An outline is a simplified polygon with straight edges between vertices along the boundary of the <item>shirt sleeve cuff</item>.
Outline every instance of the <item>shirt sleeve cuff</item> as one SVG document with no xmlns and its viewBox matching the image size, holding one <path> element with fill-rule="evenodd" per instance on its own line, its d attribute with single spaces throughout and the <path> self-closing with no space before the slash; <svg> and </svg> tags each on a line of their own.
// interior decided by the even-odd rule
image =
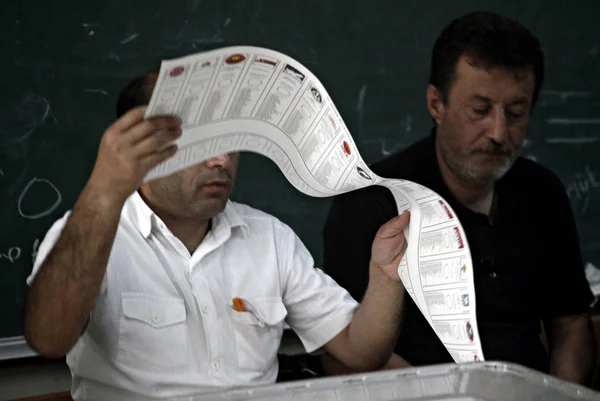
<svg viewBox="0 0 600 401">
<path fill-rule="evenodd" d="M 319 349 L 325 345 L 345 328 L 351 321 L 354 315 L 355 310 L 358 306 L 358 303 L 349 307 L 347 306 L 344 308 L 337 311 L 320 324 L 315 326 L 310 329 L 303 332 L 296 332 L 307 352 L 311 353 Z"/>
</svg>

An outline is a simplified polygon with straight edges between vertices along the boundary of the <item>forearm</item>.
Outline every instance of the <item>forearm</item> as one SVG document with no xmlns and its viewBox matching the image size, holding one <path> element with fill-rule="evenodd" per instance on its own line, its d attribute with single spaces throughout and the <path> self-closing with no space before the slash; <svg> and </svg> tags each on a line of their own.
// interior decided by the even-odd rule
<svg viewBox="0 0 600 401">
<path fill-rule="evenodd" d="M 386 363 L 383 368 L 385 370 L 390 370 L 406 368 L 413 366 L 397 354 L 393 353 L 392 355 Z"/>
<path fill-rule="evenodd" d="M 593 335 L 593 331 L 589 317 L 583 315 L 566 327 L 552 327 L 550 354 L 551 360 L 550 373 L 555 376 L 564 380 L 582 384 L 588 384 L 594 370 L 596 358 L 596 349 L 597 345 Z"/>
<path fill-rule="evenodd" d="M 321 355 L 322 368 L 326 376 L 331 376 L 344 375 L 358 373 L 360 372 L 352 369 L 351 369 L 339 361 L 330 354 L 326 352 Z M 381 369 L 384 370 L 393 370 L 411 367 L 411 365 L 398 355 L 394 353 L 392 355 Z"/>
<path fill-rule="evenodd" d="M 360 370 L 380 369 L 389 359 L 395 346 L 399 331 L 404 292 L 401 282 L 391 280 L 378 268 L 371 264 L 370 269 L 369 285 L 362 302 L 355 314 L 348 328 L 348 350 L 351 354 L 347 356 L 349 363 L 343 360 L 351 368 L 355 367 Z"/>
<path fill-rule="evenodd" d="M 85 325 L 99 293 L 119 221 L 122 205 L 106 198 L 87 186 L 75 205 L 59 238 L 40 269 L 28 292 L 25 319 L 25 334 L 31 346 L 41 354 L 51 357 L 62 357 L 76 342 Z"/>
</svg>

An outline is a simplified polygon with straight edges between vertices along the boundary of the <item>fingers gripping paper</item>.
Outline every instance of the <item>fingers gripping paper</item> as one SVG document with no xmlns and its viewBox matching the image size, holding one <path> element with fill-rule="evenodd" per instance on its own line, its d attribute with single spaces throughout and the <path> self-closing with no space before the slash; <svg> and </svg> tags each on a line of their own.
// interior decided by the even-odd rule
<svg viewBox="0 0 600 401">
<path fill-rule="evenodd" d="M 175 156 L 154 168 L 146 177 L 146 181 L 165 176 L 218 155 L 236 151 L 250 151 L 264 155 L 276 163 L 290 183 L 305 194 L 316 197 L 328 197 L 372 185 L 379 185 L 389 188 L 397 204 L 399 214 L 408 209 L 411 213 L 410 225 L 405 233 L 408 241 L 407 251 L 398 268 L 404 286 L 456 362 L 483 360 L 476 319 L 472 260 L 464 231 L 454 212 L 447 202 L 434 192 L 416 183 L 398 179 L 388 179 L 376 176 L 363 161 L 349 132 L 327 92 L 317 78 L 301 64 L 285 55 L 268 49 L 253 47 L 229 47 L 162 62 L 160 73 L 145 117 L 160 115 L 176 115 L 182 118 L 183 135 L 177 140 L 179 149 Z"/>
</svg>

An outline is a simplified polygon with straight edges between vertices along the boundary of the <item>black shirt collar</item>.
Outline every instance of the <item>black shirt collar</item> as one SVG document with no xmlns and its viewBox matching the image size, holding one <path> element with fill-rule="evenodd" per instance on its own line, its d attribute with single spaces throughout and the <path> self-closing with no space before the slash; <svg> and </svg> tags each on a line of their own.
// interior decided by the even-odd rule
<svg viewBox="0 0 600 401">
<path fill-rule="evenodd" d="M 429 136 L 423 140 L 423 151 L 417 163 L 420 178 L 423 184 L 436 192 L 443 198 L 450 203 L 454 209 L 459 209 L 463 213 L 480 216 L 488 218 L 480 213 L 474 212 L 464 206 L 456 199 L 443 179 L 437 159 L 435 147 L 436 129 L 434 126 L 430 132 Z M 512 169 L 496 182 L 495 187 L 498 205 L 496 213 L 496 219 L 500 214 L 500 212 L 504 213 L 515 209 L 517 205 L 517 194 L 511 193 Z"/>
</svg>

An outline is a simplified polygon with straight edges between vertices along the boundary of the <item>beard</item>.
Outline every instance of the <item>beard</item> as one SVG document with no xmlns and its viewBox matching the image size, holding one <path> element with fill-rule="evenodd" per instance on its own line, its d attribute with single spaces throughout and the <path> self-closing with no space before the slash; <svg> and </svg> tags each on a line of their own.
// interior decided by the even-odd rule
<svg viewBox="0 0 600 401">
<path fill-rule="evenodd" d="M 209 195 L 201 195 L 200 192 L 203 184 L 213 180 L 221 180 L 231 184 L 233 183 L 233 179 L 229 173 L 224 170 L 219 169 L 202 174 L 197 179 L 197 186 L 192 188 L 189 184 L 190 176 L 182 172 L 148 182 L 153 195 L 154 201 L 160 204 L 162 209 L 174 216 L 192 218 L 197 218 L 199 217 L 209 219 L 222 212 L 226 205 L 229 194 Z"/>
<path fill-rule="evenodd" d="M 516 148 L 507 144 L 498 144 L 489 139 L 488 143 L 477 148 L 468 150 L 462 149 L 458 142 L 449 138 L 440 141 L 439 147 L 441 157 L 452 173 L 461 180 L 467 183 L 477 185 L 486 185 L 494 182 L 500 179 L 510 170 L 520 153 L 521 148 Z"/>
</svg>

